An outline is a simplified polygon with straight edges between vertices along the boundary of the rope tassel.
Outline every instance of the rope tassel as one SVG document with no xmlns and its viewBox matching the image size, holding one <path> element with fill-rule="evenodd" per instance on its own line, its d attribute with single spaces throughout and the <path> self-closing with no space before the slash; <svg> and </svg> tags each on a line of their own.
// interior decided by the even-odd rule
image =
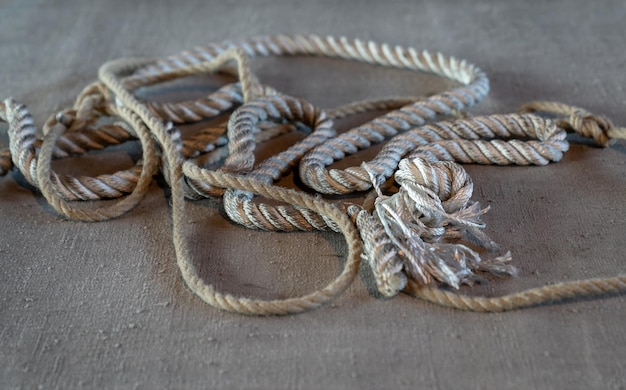
<svg viewBox="0 0 626 390">
<path fill-rule="evenodd" d="M 485 225 L 480 218 L 489 209 L 481 209 L 479 203 L 469 203 L 473 186 L 471 179 L 462 167 L 452 162 L 439 162 L 431 163 L 419 158 L 402 160 L 394 177 L 400 185 L 399 191 L 390 197 L 381 193 L 377 180 L 366 164 L 361 165 L 369 174 L 377 194 L 374 211 L 370 216 L 364 209 L 356 220 L 364 242 L 364 256 L 373 270 L 379 291 L 386 297 L 392 297 L 405 287 L 408 277 L 422 285 L 434 283 L 450 286 L 458 289 L 461 284 L 472 284 L 481 279 L 475 271 L 486 271 L 498 275 L 516 275 L 516 268 L 510 264 L 512 259 L 509 252 L 490 261 L 483 261 L 478 253 L 459 241 L 465 239 L 479 246 L 493 250 L 498 247 L 483 232 Z"/>
</svg>

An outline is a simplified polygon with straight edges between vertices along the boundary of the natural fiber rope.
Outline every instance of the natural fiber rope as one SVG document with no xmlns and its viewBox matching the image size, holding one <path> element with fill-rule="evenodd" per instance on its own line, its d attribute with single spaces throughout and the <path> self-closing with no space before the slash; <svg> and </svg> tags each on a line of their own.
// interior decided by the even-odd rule
<svg viewBox="0 0 626 390">
<path fill-rule="evenodd" d="M 380 292 L 389 297 L 401 290 L 422 299 L 463 310 L 498 311 L 515 309 L 568 298 L 626 291 L 626 279 L 622 276 L 557 284 L 497 298 L 470 297 L 432 287 L 433 281 L 457 287 L 459 283 L 472 283 L 476 271 L 512 272 L 506 256 L 485 262 L 465 245 L 445 243 L 448 238 L 461 239 L 468 237 L 484 247 L 494 246 L 482 231 L 480 206 L 468 203 L 473 185 L 463 169 L 449 160 L 466 163 L 540 165 L 559 160 L 568 147 L 564 130 L 572 130 L 605 146 L 613 138 L 624 138 L 624 130 L 613 127 L 609 120 L 560 103 L 535 102 L 522 108 L 524 112 L 541 111 L 570 117 L 555 122 L 530 114 L 496 115 L 424 124 L 439 114 L 455 115 L 483 98 L 489 89 L 486 75 L 473 65 L 437 54 L 342 38 L 307 36 L 276 36 L 210 45 L 161 60 L 128 59 L 107 63 L 99 70 L 100 81 L 86 87 L 72 108 L 52 116 L 45 124 L 43 140 L 37 139 L 33 121 L 25 107 L 10 100 L 0 106 L 0 116 L 9 123 L 10 150 L 0 151 L 0 174 L 7 174 L 13 164 L 32 185 L 38 186 L 49 203 L 66 218 L 91 221 L 115 218 L 138 204 L 159 166 L 172 189 L 173 238 L 179 269 L 189 288 L 209 304 L 226 310 L 249 314 L 287 314 L 313 309 L 338 296 L 349 286 L 358 271 L 361 255 L 369 261 Z M 326 287 L 299 298 L 271 301 L 244 298 L 220 293 L 200 278 L 189 253 L 185 232 L 184 197 L 193 198 L 222 195 L 227 216 L 245 226 L 267 230 L 304 230 L 331 229 L 343 233 L 348 244 L 348 258 L 341 274 Z M 304 100 L 288 97 L 259 82 L 249 67 L 249 57 L 270 55 L 321 55 L 434 73 L 459 82 L 463 86 L 429 97 L 393 98 L 352 103 L 325 113 Z M 121 143 L 138 137 L 144 152 L 143 159 L 132 169 L 94 178 L 61 176 L 50 170 L 51 159 L 75 155 Z M 133 93 L 139 88 L 194 74 L 218 71 L 234 74 L 241 81 L 223 87 L 203 99 L 176 103 L 141 102 Z M 377 188 L 376 211 L 355 205 L 334 205 L 325 200 L 271 184 L 297 167 L 302 182 L 320 193 L 341 194 Z M 254 145 L 303 126 L 313 130 L 304 140 L 260 163 L 255 165 Z M 235 109 L 226 127 L 210 128 L 184 141 L 173 124 L 192 123 Z M 341 170 L 325 168 L 333 162 L 385 140 L 390 140 L 374 159 L 365 165 Z M 392 110 L 376 119 L 335 137 L 331 119 L 375 110 Z M 210 162 L 226 158 L 220 170 L 211 172 L 187 159 L 211 152 Z M 108 207 L 90 208 L 76 207 L 71 201 L 116 198 L 131 194 Z M 397 170 L 396 179 L 401 185 L 399 193 L 390 197 L 380 193 L 378 186 Z M 253 201 L 253 194 L 284 203 L 278 207 Z M 108 116 L 111 123 L 100 122 Z"/>
<path fill-rule="evenodd" d="M 458 294 L 438 288 L 421 285 L 410 279 L 404 291 L 413 296 L 440 305 L 461 310 L 481 312 L 500 312 L 520 309 L 574 298 L 599 296 L 611 294 L 623 293 L 626 289 L 626 275 L 606 278 L 595 278 L 555 284 L 527 290 L 498 297 L 478 297 Z"/>
<path fill-rule="evenodd" d="M 536 101 L 523 105 L 520 109 L 521 112 L 544 112 L 559 115 L 563 115 L 568 116 L 568 118 L 558 121 L 558 125 L 566 129 L 576 132 L 584 137 L 592 138 L 599 146 L 608 146 L 611 140 L 620 139 L 626 139 L 626 128 L 622 128 L 614 127 L 610 120 L 604 117 L 594 115 L 584 109 L 556 102 Z"/>
<path fill-rule="evenodd" d="M 319 55 L 349 59 L 387 66 L 430 72 L 449 78 L 464 85 L 449 91 L 422 99 L 349 131 L 315 149 L 304 158 L 300 168 L 300 175 L 305 184 L 319 192 L 339 194 L 356 191 L 350 179 L 360 180 L 349 172 L 326 171 L 325 167 L 334 161 L 383 141 L 387 137 L 391 137 L 416 125 L 420 125 L 439 114 L 449 114 L 454 110 L 462 110 L 483 99 L 488 91 L 488 80 L 485 74 L 475 66 L 438 53 L 432 54 L 426 51 L 419 52 L 411 48 L 394 47 L 356 40 L 349 40 L 345 38 L 336 39 L 332 37 L 321 38 L 316 36 L 274 37 L 262 37 L 236 43 L 215 44 L 170 57 L 144 69 L 126 83 L 130 84 L 146 82 L 156 77 L 157 72 L 171 72 L 182 69 L 187 69 L 202 61 L 210 60 L 229 47 L 241 47 L 249 56 L 286 55 Z"/>
<path fill-rule="evenodd" d="M 133 109 L 152 130 L 162 147 L 166 157 L 166 166 L 172 187 L 173 237 L 178 263 L 182 275 L 190 289 L 206 302 L 221 309 L 247 314 L 281 314 L 296 313 L 312 309 L 319 306 L 341 294 L 352 282 L 358 271 L 360 259 L 360 240 L 356 229 L 347 215 L 336 207 L 325 201 L 294 191 L 279 188 L 260 182 L 227 174 L 223 172 L 212 172 L 198 167 L 187 161 L 184 166 L 190 167 L 196 173 L 193 178 L 223 187 L 250 191 L 269 198 L 293 204 L 313 210 L 330 218 L 339 226 L 348 243 L 348 258 L 341 274 L 326 287 L 302 297 L 275 301 L 267 301 L 237 297 L 217 292 L 214 287 L 204 282 L 200 277 L 190 257 L 185 234 L 183 183 L 183 163 L 178 140 L 178 134 L 170 132 L 151 112 L 126 90 L 117 75 L 138 66 L 136 61 L 121 61 L 108 63 L 100 69 L 100 76 L 104 83 L 113 91 L 124 105 Z"/>
</svg>

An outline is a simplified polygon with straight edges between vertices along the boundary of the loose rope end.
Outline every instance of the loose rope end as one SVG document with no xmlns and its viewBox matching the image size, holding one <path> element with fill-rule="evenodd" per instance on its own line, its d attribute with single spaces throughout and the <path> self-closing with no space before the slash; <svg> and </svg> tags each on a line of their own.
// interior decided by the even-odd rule
<svg viewBox="0 0 626 390">
<path fill-rule="evenodd" d="M 473 284 L 482 279 L 477 272 L 489 272 L 496 275 L 515 275 L 517 271 L 511 264 L 511 253 L 484 262 L 478 253 L 458 240 L 467 239 L 482 247 L 491 248 L 495 245 L 482 230 L 485 226 L 479 219 L 486 211 L 476 203 L 469 204 L 473 183 L 458 164 L 447 162 L 429 163 L 420 159 L 401 161 L 395 177 L 400 184 L 399 192 L 391 196 L 379 195 L 375 202 L 375 212 L 371 215 L 363 210 L 366 215 L 356 220 L 365 242 L 364 256 L 372 267 L 379 291 L 387 297 L 397 294 L 407 283 L 407 278 L 423 285 L 434 283 L 459 288 L 461 284 Z M 374 187 L 379 192 L 378 181 L 365 164 L 364 168 L 368 173 Z"/>
</svg>

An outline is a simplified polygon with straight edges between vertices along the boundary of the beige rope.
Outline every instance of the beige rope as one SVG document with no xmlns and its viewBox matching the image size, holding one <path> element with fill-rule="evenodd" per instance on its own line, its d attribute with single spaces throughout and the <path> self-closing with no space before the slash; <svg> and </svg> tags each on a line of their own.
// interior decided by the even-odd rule
<svg viewBox="0 0 626 390">
<path fill-rule="evenodd" d="M 489 312 L 500 312 L 520 309 L 574 298 L 600 296 L 611 294 L 623 293 L 626 289 L 626 275 L 607 278 L 596 278 L 555 284 L 527 290 L 499 297 L 478 297 L 459 294 L 433 287 L 421 285 L 414 281 L 409 281 L 404 291 L 413 296 L 439 305 L 466 311 Z"/>
<path fill-rule="evenodd" d="M 204 70 L 195 67 L 203 59 L 211 59 L 221 55 L 221 64 L 215 64 L 213 71 L 222 68 L 230 73 L 236 73 L 247 67 L 248 60 L 244 55 L 293 54 L 336 56 L 386 65 L 433 72 L 471 85 L 442 94 L 429 97 L 424 106 L 419 99 L 392 98 L 376 102 L 367 101 L 355 103 L 332 111 L 331 116 L 341 117 L 349 114 L 377 109 L 400 108 L 401 104 L 413 104 L 387 119 L 353 131 L 368 138 L 365 142 L 380 142 L 381 136 L 395 134 L 397 125 L 406 127 L 409 122 L 423 122 L 420 116 L 429 116 L 440 110 L 449 114 L 462 108 L 465 103 L 472 104 L 486 94 L 488 84 L 486 76 L 473 65 L 437 54 L 432 54 L 399 47 L 392 49 L 386 45 L 380 45 L 342 38 L 338 41 L 332 37 L 300 36 L 292 37 L 278 36 L 251 40 L 233 44 L 214 45 L 207 48 L 201 48 L 168 59 L 169 65 L 161 71 L 147 76 L 133 76 L 125 79 L 125 85 L 131 89 L 192 74 Z M 131 178 L 138 176 L 137 168 L 122 172 L 92 179 L 63 177 L 58 186 L 66 200 L 110 198 L 132 191 L 134 182 Z M 176 122 L 182 120 L 193 121 L 203 115 L 197 112 L 191 112 L 191 102 L 183 102 L 165 107 L 150 103 L 151 110 L 160 112 L 162 119 Z M 214 114 L 216 108 L 227 109 L 239 98 L 230 91 L 220 90 L 208 97 L 206 102 L 202 99 L 194 104 Z M 88 114 L 103 98 L 100 84 L 94 83 L 86 88 L 74 106 L 87 102 L 86 108 L 74 109 Z M 216 195 L 215 191 L 198 183 L 190 183 L 186 196 L 193 198 Z M 271 88 L 260 86 L 252 75 L 243 81 L 253 85 L 248 87 L 250 95 L 254 89 L 268 95 L 275 93 Z M 82 120 L 72 126 L 71 131 L 90 121 L 94 122 L 97 118 L 82 114 Z M 233 70 L 225 62 L 229 59 L 236 59 L 239 65 L 238 70 Z M 150 67 L 145 67 L 142 73 L 149 73 Z M 205 149 L 211 151 L 215 148 L 209 144 Z M 195 142 L 196 150 L 203 149 Z M 81 192 L 84 187 L 90 190 L 85 193 Z M 69 190 L 64 191 L 65 182 Z"/>
<path fill-rule="evenodd" d="M 52 180 L 51 165 L 51 157 L 55 142 L 66 129 L 63 125 L 59 124 L 51 128 L 49 132 L 44 136 L 36 167 L 37 180 L 40 190 L 51 206 L 61 214 L 72 220 L 91 221 L 101 221 L 110 219 L 120 216 L 135 207 L 145 195 L 152 180 L 152 176 L 157 173 L 158 161 L 149 131 L 133 112 L 124 107 L 117 108 L 119 116 L 128 121 L 134 128 L 143 146 L 144 152 L 144 162 L 139 180 L 130 194 L 112 205 L 103 206 L 93 209 L 81 209 L 62 199 L 55 190 L 55 185 Z"/>
<path fill-rule="evenodd" d="M 298 192 L 279 188 L 253 180 L 241 178 L 222 172 L 211 172 L 198 167 L 188 161 L 184 164 L 195 173 L 192 178 L 223 187 L 250 191 L 269 198 L 290 203 L 316 211 L 329 217 L 338 225 L 346 238 L 348 245 L 348 257 L 343 271 L 334 281 L 324 288 L 302 297 L 270 301 L 242 298 L 217 292 L 215 288 L 201 279 L 191 259 L 184 231 L 185 225 L 184 219 L 183 170 L 181 153 L 177 135 L 166 129 L 162 122 L 124 88 L 117 75 L 137 66 L 136 61 L 119 61 L 106 64 L 100 70 L 99 74 L 104 83 L 113 90 L 124 105 L 131 108 L 151 129 L 163 148 L 166 158 L 172 190 L 173 235 L 178 264 L 182 275 L 190 289 L 206 302 L 221 309 L 247 314 L 281 314 L 296 313 L 312 309 L 321 305 L 341 294 L 352 282 L 358 271 L 360 260 L 360 243 L 358 232 L 347 215 L 329 203 Z"/>
<path fill-rule="evenodd" d="M 385 196 L 380 191 L 373 173 L 365 163 L 364 168 L 370 174 L 378 195 L 373 213 L 353 207 L 348 213 L 354 215 L 364 243 L 364 257 L 372 267 L 379 292 L 390 298 L 404 288 L 409 279 L 418 280 L 427 285 L 433 281 L 458 288 L 460 284 L 472 284 L 477 279 L 476 270 L 487 271 L 497 274 L 515 275 L 516 270 L 508 264 L 511 259 L 509 254 L 486 262 L 474 251 L 459 241 L 467 236 L 471 238 L 473 243 L 493 250 L 498 247 L 481 231 L 485 227 L 480 218 L 488 209 L 481 209 L 477 203 L 469 204 L 473 189 L 471 178 L 460 165 L 449 162 L 430 163 L 422 159 L 406 160 L 401 161 L 395 177 L 401 188 L 394 196 Z M 452 238 L 456 241 L 452 244 L 445 241 Z"/>
<path fill-rule="evenodd" d="M 611 140 L 620 139 L 626 139 L 626 128 L 615 127 L 609 119 L 595 115 L 581 108 L 557 102 L 539 101 L 535 101 L 523 105 L 520 109 L 521 112 L 544 112 L 559 115 L 564 115 L 568 118 L 559 121 L 559 126 L 575 132 L 584 137 L 592 138 L 599 146 L 608 146 Z"/>
<path fill-rule="evenodd" d="M 511 114 L 468 118 L 460 112 L 483 98 L 488 90 L 487 76 L 474 65 L 438 54 L 342 38 L 307 36 L 276 36 L 210 45 L 161 60 L 126 59 L 107 63 L 99 70 L 100 81 L 85 87 L 73 107 L 53 116 L 45 123 L 43 140 L 38 139 L 27 107 L 8 100 L 0 106 L 0 117 L 9 123 L 9 149 L 0 151 L 0 174 L 6 174 L 13 164 L 31 184 L 38 186 L 49 203 L 66 218 L 91 221 L 111 219 L 133 208 L 142 198 L 159 166 L 172 189 L 173 239 L 178 265 L 189 288 L 204 301 L 221 309 L 248 314 L 291 314 L 318 307 L 341 294 L 355 278 L 362 255 L 373 270 L 380 292 L 390 297 L 402 290 L 412 295 L 439 304 L 465 310 L 498 311 L 520 308 L 575 297 L 625 292 L 625 277 L 585 280 L 547 286 L 497 298 L 469 297 L 440 289 L 433 284 L 456 286 L 473 283 L 483 271 L 505 274 L 515 273 L 508 254 L 486 261 L 459 240 L 468 240 L 491 249 L 496 246 L 482 231 L 480 216 L 487 210 L 469 202 L 472 190 L 471 178 L 454 161 L 466 163 L 540 165 L 559 160 L 568 147 L 564 130 L 572 130 L 603 145 L 625 133 L 603 118 L 564 104 L 536 102 L 523 107 L 522 112 L 539 111 L 568 116 L 565 120 L 552 121 L 533 114 Z M 342 273 L 325 287 L 301 297 L 268 301 L 222 294 L 199 277 L 187 247 L 184 197 L 222 196 L 228 217 L 248 227 L 269 230 L 297 230 L 330 229 L 343 233 L 348 245 L 348 257 Z M 318 55 L 362 61 L 373 64 L 430 72 L 460 82 L 460 87 L 428 97 L 406 97 L 358 102 L 324 112 L 304 100 L 286 96 L 260 83 L 249 68 L 249 57 L 269 55 Z M 60 176 L 50 170 L 51 158 L 61 158 L 115 145 L 138 137 L 144 152 L 143 160 L 131 169 L 93 178 Z M 137 89 L 188 75 L 219 71 L 235 74 L 241 82 L 225 86 L 201 100 L 174 103 L 142 102 L 135 94 Z M 297 170 L 303 183 L 320 193 L 342 194 L 375 188 L 378 193 L 373 210 L 355 205 L 335 205 L 323 199 L 272 185 L 276 179 Z M 293 129 L 310 131 L 302 141 L 256 165 L 254 154 L 256 145 Z M 193 123 L 234 109 L 227 126 L 207 129 L 184 141 L 174 124 Z M 378 156 L 364 165 L 341 170 L 325 168 L 333 162 L 388 139 Z M 335 137 L 331 119 L 377 110 L 391 110 L 380 117 Z M 115 204 L 93 208 L 78 207 L 68 200 L 117 198 L 128 194 Z M 210 162 L 224 161 L 220 169 L 212 172 L 188 159 L 210 152 Z M 383 195 L 378 185 L 395 174 L 401 189 L 394 196 Z M 465 119 L 424 123 L 439 115 L 462 115 Z M 283 203 L 277 206 L 253 201 L 254 194 Z M 99 123 L 104 116 L 112 118 L 111 123 Z"/>
</svg>

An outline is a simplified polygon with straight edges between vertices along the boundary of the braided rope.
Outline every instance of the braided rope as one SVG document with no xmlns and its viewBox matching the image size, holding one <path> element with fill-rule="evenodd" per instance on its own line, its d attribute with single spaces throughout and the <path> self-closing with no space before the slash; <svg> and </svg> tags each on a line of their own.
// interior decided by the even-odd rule
<svg viewBox="0 0 626 390">
<path fill-rule="evenodd" d="M 288 314 L 313 309 L 340 295 L 354 280 L 362 255 L 372 267 L 380 293 L 390 297 L 402 290 L 421 299 L 464 310 L 498 311 L 515 309 L 573 297 L 625 292 L 625 277 L 583 280 L 538 288 L 497 298 L 468 297 L 431 286 L 434 281 L 455 287 L 475 280 L 477 270 L 510 274 L 509 255 L 486 261 L 464 245 L 446 242 L 467 238 L 490 249 L 494 245 L 482 231 L 480 206 L 469 203 L 473 185 L 464 170 L 454 163 L 541 165 L 560 160 L 568 147 L 564 130 L 572 130 L 605 146 L 614 138 L 624 138 L 624 129 L 616 128 L 606 119 L 561 103 L 535 102 L 523 107 L 522 112 L 541 111 L 569 117 L 554 122 L 529 113 L 466 118 L 461 111 L 486 97 L 489 87 L 487 76 L 474 65 L 440 54 L 349 39 L 311 36 L 271 36 L 205 46 L 160 60 L 127 59 L 106 63 L 99 71 L 100 81 L 87 86 L 71 108 L 50 117 L 43 128 L 44 138 L 37 140 L 32 118 L 25 107 L 9 99 L 0 105 L 0 117 L 9 123 L 9 149 L 0 151 L 0 174 L 6 174 L 14 165 L 31 184 L 38 186 L 49 203 L 61 214 L 72 220 L 99 221 L 121 216 L 141 200 L 159 166 L 172 189 L 173 239 L 178 265 L 189 288 L 204 301 L 222 309 L 247 314 Z M 306 230 L 331 229 L 343 233 L 348 245 L 348 258 L 340 275 L 325 287 L 301 297 L 267 301 L 222 294 L 200 278 L 189 253 L 185 230 L 185 199 L 221 195 L 228 217 L 244 226 L 267 230 Z M 433 73 L 458 82 L 462 86 L 428 97 L 402 97 L 358 102 L 324 112 L 304 100 L 286 96 L 260 83 L 249 68 L 249 57 L 272 55 L 316 55 Z M 51 172 L 50 159 L 82 154 L 133 139 L 138 139 L 145 155 L 134 168 L 93 178 L 64 176 Z M 241 82 L 226 85 L 203 99 L 173 103 L 141 102 L 133 93 L 139 88 L 203 72 L 225 72 L 237 76 Z M 296 169 L 303 183 L 319 193 L 344 194 L 376 188 L 374 212 L 356 205 L 339 205 L 271 184 Z M 310 131 L 309 135 L 286 150 L 256 164 L 255 145 L 295 129 Z M 362 166 L 341 170 L 328 168 L 334 162 L 387 139 L 387 143 L 373 160 Z M 234 110 L 226 126 L 206 129 L 183 141 L 175 124 L 186 124 L 209 118 Z M 392 111 L 335 137 L 331 119 L 378 110 Z M 401 190 L 391 197 L 383 195 L 377 185 L 395 174 Z M 83 208 L 70 200 L 122 198 L 106 207 Z M 206 153 L 206 164 L 224 163 L 214 172 L 189 160 Z M 462 116 L 460 120 L 425 123 L 439 115 Z M 255 194 L 284 204 L 277 206 L 253 201 Z"/>
</svg>

